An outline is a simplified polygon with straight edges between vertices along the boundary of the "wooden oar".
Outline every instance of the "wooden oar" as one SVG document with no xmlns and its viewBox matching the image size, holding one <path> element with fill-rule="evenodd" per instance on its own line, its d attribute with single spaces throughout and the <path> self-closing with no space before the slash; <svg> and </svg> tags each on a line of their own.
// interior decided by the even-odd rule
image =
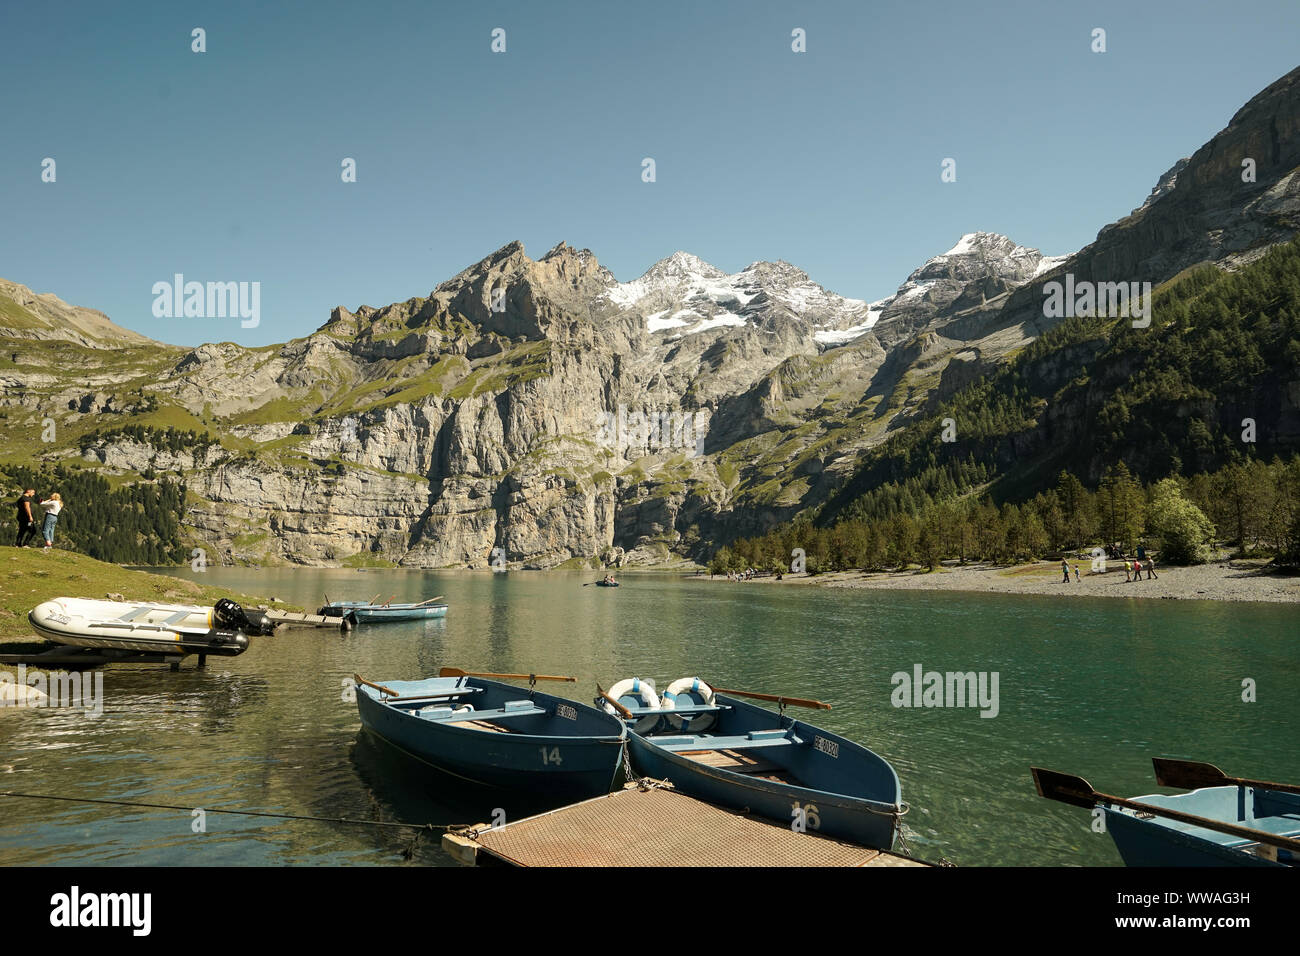
<svg viewBox="0 0 1300 956">
<path fill-rule="evenodd" d="M 394 593 L 389 596 L 383 603 L 381 606 L 386 607 L 388 606 L 393 598 L 397 595 Z"/>
<path fill-rule="evenodd" d="M 832 709 L 830 705 L 816 700 L 777 695 L 749 692 L 733 689 L 718 687 L 708 684 L 716 692 L 762 700 L 815 709 L 828 710 Z"/>
<path fill-rule="evenodd" d="M 354 679 L 357 683 L 365 685 L 378 690 L 391 697 L 398 696 L 397 692 L 384 686 L 367 680 L 363 678 L 358 674 L 354 674 Z"/>
<path fill-rule="evenodd" d="M 1300 854 L 1300 840 L 1150 804 L 1134 801 L 1095 791 L 1087 781 L 1078 776 L 1039 768 L 1031 768 L 1039 796 L 1076 806 L 1091 809 L 1101 802 L 1170 819 L 1187 824 L 1288 850 Z"/>
<path fill-rule="evenodd" d="M 421 607 L 435 602 L 440 600 L 444 597 L 440 595 L 422 602 L 418 604 L 413 605 L 413 607 Z"/>
<path fill-rule="evenodd" d="M 624 706 L 619 702 L 605 693 L 605 692 L 597 682 L 597 688 L 598 696 L 613 706 L 624 718 L 631 719 L 633 716 L 630 710 Z"/>
<path fill-rule="evenodd" d="M 450 667 L 442 667 L 439 672 L 439 677 L 465 677 L 470 676 L 497 679 L 528 680 L 544 680 L 568 682 L 576 682 L 576 678 L 567 676 L 559 676 L 536 674 L 522 674 L 470 672 Z"/>
<path fill-rule="evenodd" d="M 1229 776 L 1211 763 L 1158 757 L 1153 759 L 1157 783 L 1162 786 L 1191 790 L 1209 787 L 1234 785 L 1296 794 L 1300 794 L 1300 785 L 1284 784 Z"/>
<path fill-rule="evenodd" d="M 376 600 L 382 592 L 377 592 L 372 598 L 369 603 L 370 605 L 374 605 Z"/>
</svg>

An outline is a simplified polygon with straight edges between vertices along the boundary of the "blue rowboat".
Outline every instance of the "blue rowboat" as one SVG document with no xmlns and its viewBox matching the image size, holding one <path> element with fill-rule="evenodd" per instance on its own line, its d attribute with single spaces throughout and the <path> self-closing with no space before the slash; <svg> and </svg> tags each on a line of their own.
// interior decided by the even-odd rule
<svg viewBox="0 0 1300 956">
<path fill-rule="evenodd" d="M 708 691 L 709 703 L 681 693 L 653 731 L 628 731 L 630 759 L 635 769 L 644 776 L 669 780 L 675 788 L 691 796 L 729 808 L 753 812 L 780 824 L 880 849 L 891 849 L 904 812 L 898 776 L 887 761 L 868 749 L 841 736 L 736 698 Z M 638 723 L 656 711 L 630 694 L 618 699 Z M 706 729 L 697 729 L 707 716 L 714 717 Z M 680 731 L 666 722 L 672 714 Z"/>
<path fill-rule="evenodd" d="M 361 621 L 401 621 L 440 618 L 446 615 L 448 606 L 444 604 L 401 604 L 373 605 L 366 602 L 340 602 L 320 607 L 318 613 L 323 617 L 339 617 L 354 623 Z"/>
<path fill-rule="evenodd" d="M 409 756 L 444 773 L 481 785 L 565 800 L 586 798 L 608 793 L 619 770 L 626 732 L 621 721 L 587 705 L 484 678 L 465 676 L 373 684 L 358 677 L 357 701 L 360 718 L 366 729 Z"/>
<path fill-rule="evenodd" d="M 1237 835 L 1222 833 L 1192 824 L 1142 813 L 1133 809 L 1104 804 L 1106 828 L 1126 866 L 1300 866 L 1300 854 Z M 1183 794 L 1138 796 L 1133 801 L 1285 837 L 1300 838 L 1300 795 L 1250 787 L 1225 786 L 1200 789 Z"/>
<path fill-rule="evenodd" d="M 1039 796 L 1086 809 L 1103 808 L 1106 828 L 1127 866 L 1300 866 L 1300 786 L 1229 777 L 1214 765 L 1171 758 L 1154 758 L 1158 784 L 1195 790 L 1177 795 L 1151 794 L 1129 799 L 1096 791 L 1086 780 L 1075 775 L 1036 767 L 1031 769 Z"/>
</svg>

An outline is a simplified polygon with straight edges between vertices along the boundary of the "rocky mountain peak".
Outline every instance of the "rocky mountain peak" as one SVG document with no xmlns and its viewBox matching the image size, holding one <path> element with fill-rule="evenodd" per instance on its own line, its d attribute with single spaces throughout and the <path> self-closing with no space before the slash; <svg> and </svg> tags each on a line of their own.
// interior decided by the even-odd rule
<svg viewBox="0 0 1300 956">
<path fill-rule="evenodd" d="M 909 283 L 946 278 L 965 281 L 992 276 L 1014 283 L 1027 281 L 1034 276 L 1043 257 L 1039 250 L 1019 245 L 1004 235 L 988 232 L 975 232 L 963 235 L 953 247 L 943 254 L 931 258 L 907 278 Z"/>
<path fill-rule="evenodd" d="M 1159 177 L 1156 185 L 1141 206 L 1132 211 L 1136 213 L 1148 207 L 1172 191 L 1176 188 L 1178 176 L 1187 166 L 1190 161 L 1190 157 L 1183 157 L 1172 167 Z"/>
</svg>

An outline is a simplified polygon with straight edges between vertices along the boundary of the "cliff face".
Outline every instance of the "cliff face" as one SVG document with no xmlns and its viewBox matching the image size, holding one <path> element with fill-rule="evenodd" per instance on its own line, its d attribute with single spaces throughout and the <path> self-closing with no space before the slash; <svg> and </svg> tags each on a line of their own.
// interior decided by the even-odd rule
<svg viewBox="0 0 1300 956">
<path fill-rule="evenodd" d="M 633 563 L 702 556 L 716 542 L 761 531 L 831 497 L 867 449 L 993 368 L 1053 323 L 1043 315 L 1043 282 L 1069 271 L 1080 279 L 1162 282 L 1197 261 L 1234 265 L 1297 233 L 1300 207 L 1300 70 L 1253 98 L 1219 135 L 1160 179 L 1149 200 L 1072 257 L 1053 259 L 992 233 L 972 233 L 913 272 L 894 295 L 873 304 L 834 295 L 788 262 L 759 262 L 731 276 L 682 251 L 664 259 L 634 281 L 621 283 L 589 252 L 560 244 L 535 261 L 512 242 L 422 296 L 379 308 L 335 309 L 315 334 L 277 346 L 250 350 L 227 342 L 186 350 L 152 343 L 93 314 L 10 284 L 0 284 L 0 331 L 11 344 L 0 374 L 7 451 L 53 459 L 68 457 L 122 475 L 179 472 L 191 491 L 185 522 L 196 543 L 230 560 L 326 563 L 384 561 L 419 566 L 488 566 L 497 548 L 510 564 L 541 567 L 604 558 Z M 1256 160 L 1256 182 L 1241 181 L 1243 158 Z M 37 437 L 50 418 L 58 425 L 54 440 Z"/>
</svg>

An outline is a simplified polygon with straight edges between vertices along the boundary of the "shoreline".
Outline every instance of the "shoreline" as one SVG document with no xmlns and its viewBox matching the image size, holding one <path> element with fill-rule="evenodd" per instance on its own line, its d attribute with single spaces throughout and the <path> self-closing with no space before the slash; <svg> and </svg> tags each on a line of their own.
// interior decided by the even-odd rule
<svg viewBox="0 0 1300 956">
<path fill-rule="evenodd" d="M 770 575 L 738 583 L 861 589 L 950 591 L 954 592 L 1046 595 L 1102 599 L 1189 600 L 1264 603 L 1300 603 L 1300 576 L 1262 572 L 1264 561 L 1224 560 L 1201 565 L 1156 567 L 1157 578 L 1126 582 L 1122 567 L 1093 574 L 1081 562 L 1079 582 L 1062 583 L 1059 562 L 1045 561 L 1005 567 L 981 563 L 942 566 L 931 572 L 924 570 L 873 572 L 853 571 L 827 572 L 813 576 L 786 574 L 780 582 Z M 715 576 L 707 579 L 728 584 L 725 577 Z"/>
</svg>

